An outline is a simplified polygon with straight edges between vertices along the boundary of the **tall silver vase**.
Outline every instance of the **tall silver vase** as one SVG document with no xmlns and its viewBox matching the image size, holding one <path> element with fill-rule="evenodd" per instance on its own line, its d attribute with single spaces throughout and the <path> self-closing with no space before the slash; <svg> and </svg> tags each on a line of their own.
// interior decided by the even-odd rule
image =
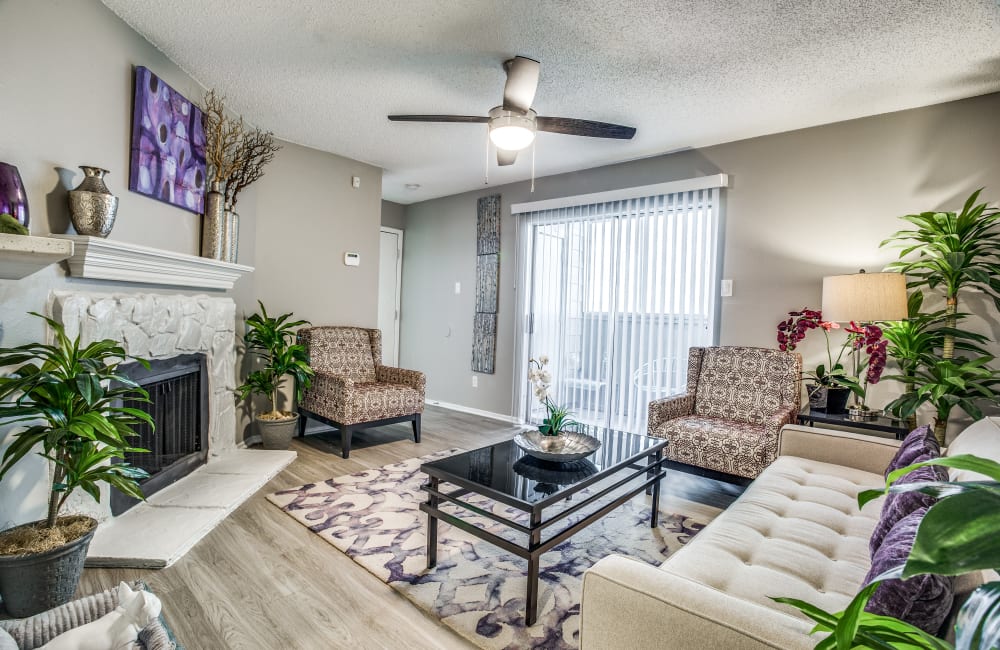
<svg viewBox="0 0 1000 650">
<path fill-rule="evenodd" d="M 233 263 L 237 263 L 238 253 L 239 227 L 239 216 L 234 210 L 225 210 L 225 235 L 224 254 L 223 259 L 228 262 Z"/>
<path fill-rule="evenodd" d="M 224 260 L 224 250 L 226 242 L 226 236 L 224 202 L 224 197 L 220 190 L 219 182 L 213 182 L 210 190 L 205 196 L 205 210 L 203 220 L 201 255 L 204 257 L 219 260 Z"/>
<path fill-rule="evenodd" d="M 93 166 L 80 166 L 86 176 L 78 187 L 69 192 L 70 217 L 78 234 L 105 238 L 111 233 L 114 223 L 119 199 L 109 191 L 103 179 L 108 170 Z"/>
</svg>

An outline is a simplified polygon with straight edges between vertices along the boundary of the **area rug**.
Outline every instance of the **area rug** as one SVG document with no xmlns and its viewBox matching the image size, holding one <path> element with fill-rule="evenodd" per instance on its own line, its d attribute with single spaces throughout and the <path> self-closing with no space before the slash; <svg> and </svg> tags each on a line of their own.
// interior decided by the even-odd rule
<svg viewBox="0 0 1000 650">
<path fill-rule="evenodd" d="M 541 556 L 537 624 L 525 628 L 524 613 L 527 562 L 445 523 L 439 523 L 438 565 L 427 571 L 425 548 L 426 515 L 419 511 L 419 503 L 427 499 L 420 487 L 428 478 L 419 471 L 421 463 L 460 452 L 454 449 L 272 494 L 267 499 L 423 609 L 483 649 L 517 649 L 525 648 L 570 649 L 579 647 L 579 617 L 583 572 L 601 558 L 616 552 L 656 566 L 694 536 L 707 522 L 676 513 L 661 513 L 657 530 L 649 527 L 649 498 L 640 495 Z M 496 534 L 514 539 L 517 533 L 488 519 L 462 516 Z M 468 497 L 468 501 L 509 518 L 518 512 L 488 499 Z"/>
</svg>

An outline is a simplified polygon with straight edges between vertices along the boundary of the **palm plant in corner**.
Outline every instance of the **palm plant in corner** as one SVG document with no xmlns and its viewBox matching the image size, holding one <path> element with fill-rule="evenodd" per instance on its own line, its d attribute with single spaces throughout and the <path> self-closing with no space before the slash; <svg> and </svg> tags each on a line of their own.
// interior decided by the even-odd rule
<svg viewBox="0 0 1000 650">
<path fill-rule="evenodd" d="M 912 417 L 923 404 L 930 404 L 935 411 L 934 432 L 940 443 L 944 445 L 946 428 L 953 409 L 957 406 L 977 421 L 984 416 L 980 404 L 1000 404 L 1000 372 L 988 366 L 995 359 L 975 346 L 986 342 L 985 338 L 970 334 L 958 326 L 966 315 L 959 311 L 959 301 L 963 291 L 975 290 L 988 297 L 1000 311 L 1000 210 L 977 202 L 981 189 L 969 197 L 960 212 L 927 212 L 903 216 L 914 228 L 897 232 L 880 245 L 900 245 L 899 260 L 887 266 L 887 270 L 902 272 L 908 277 L 908 288 L 943 293 L 945 310 L 932 318 L 930 348 L 901 361 L 903 373 L 892 378 L 904 383 L 908 390 L 888 407 L 902 417 Z M 973 352 L 975 356 L 956 355 L 956 350 Z"/>
<path fill-rule="evenodd" d="M 310 366 L 306 347 L 297 343 L 294 329 L 309 324 L 306 320 L 290 321 L 292 314 L 288 313 L 275 317 L 269 316 L 262 302 L 258 301 L 260 312 L 246 319 L 247 332 L 244 337 L 246 352 L 255 354 L 262 366 L 249 373 L 245 382 L 236 389 L 237 398 L 244 401 L 252 395 L 260 395 L 267 399 L 270 406 L 269 410 L 258 415 L 256 419 L 264 449 L 286 449 L 291 441 L 298 423 L 299 414 L 291 411 L 281 411 L 278 407 L 281 384 L 288 375 L 294 379 L 296 401 L 301 400 L 303 391 L 310 386 L 314 372 Z"/>
<path fill-rule="evenodd" d="M 74 596 L 89 544 L 98 523 L 92 517 L 79 515 L 60 516 L 70 496 L 79 488 L 100 502 L 102 482 L 138 499 L 144 498 L 138 482 L 149 474 L 124 462 L 125 454 L 147 451 L 131 447 L 127 439 L 138 434 L 132 428 L 141 423 L 155 426 L 147 412 L 124 404 L 149 401 L 147 393 L 132 380 L 120 374 L 117 367 L 128 358 L 147 366 L 147 361 L 128 356 L 118 343 L 106 339 L 81 347 L 79 336 L 70 341 L 60 323 L 33 313 L 46 321 L 54 336 L 51 344 L 34 343 L 0 350 L 0 367 L 14 368 L 0 378 L 0 423 L 21 425 L 8 431 L 10 442 L 0 462 L 0 480 L 12 475 L 18 483 L 27 480 L 26 467 L 19 462 L 34 451 L 51 463 L 47 518 L 0 532 L 0 595 L 9 614 L 16 617 L 29 616 L 64 603 Z"/>
</svg>

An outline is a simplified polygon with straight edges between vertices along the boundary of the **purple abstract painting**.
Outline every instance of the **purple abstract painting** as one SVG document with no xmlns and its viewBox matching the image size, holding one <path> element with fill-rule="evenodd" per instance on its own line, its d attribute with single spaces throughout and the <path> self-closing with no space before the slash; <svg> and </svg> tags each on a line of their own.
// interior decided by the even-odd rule
<svg viewBox="0 0 1000 650">
<path fill-rule="evenodd" d="M 129 189 L 133 191 L 197 213 L 202 213 L 206 179 L 205 138 L 202 123 L 202 112 L 197 106 L 185 98 L 145 67 L 137 66 L 135 70 L 135 92 L 134 96 Z"/>
</svg>

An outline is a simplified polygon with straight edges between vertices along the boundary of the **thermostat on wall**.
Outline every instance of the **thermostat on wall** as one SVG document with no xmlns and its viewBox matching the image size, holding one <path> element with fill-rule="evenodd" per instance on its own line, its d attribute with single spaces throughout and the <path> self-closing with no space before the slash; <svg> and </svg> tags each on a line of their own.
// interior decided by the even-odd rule
<svg viewBox="0 0 1000 650">
<path fill-rule="evenodd" d="M 344 257 L 344 264 L 348 266 L 360 266 L 360 254 L 352 252 L 345 252 Z"/>
</svg>

